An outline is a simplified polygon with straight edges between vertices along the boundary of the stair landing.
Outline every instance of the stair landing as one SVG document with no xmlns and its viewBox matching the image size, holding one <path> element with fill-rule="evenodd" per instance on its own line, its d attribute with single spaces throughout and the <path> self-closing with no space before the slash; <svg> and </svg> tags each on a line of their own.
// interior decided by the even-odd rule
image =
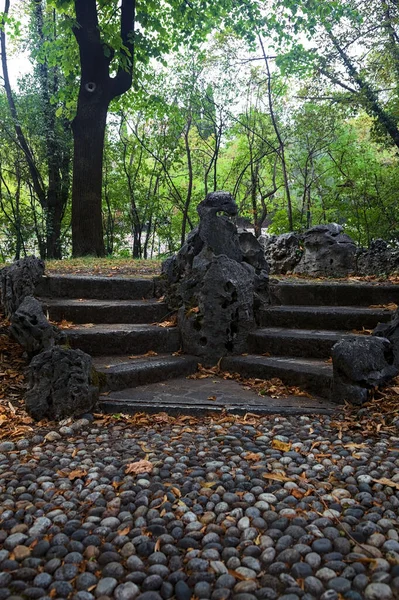
<svg viewBox="0 0 399 600">
<path fill-rule="evenodd" d="M 177 378 L 166 381 L 104 394 L 100 395 L 100 409 L 105 412 L 112 413 L 158 412 L 163 411 L 172 414 L 184 413 L 198 415 L 210 412 L 225 412 L 237 414 L 253 413 L 266 415 L 271 414 L 297 415 L 314 414 L 333 414 L 337 406 L 323 399 L 293 396 L 274 398 L 267 396 L 260 396 L 254 391 L 246 388 L 234 380 L 223 380 L 218 377 L 206 379 L 189 379 Z"/>
</svg>

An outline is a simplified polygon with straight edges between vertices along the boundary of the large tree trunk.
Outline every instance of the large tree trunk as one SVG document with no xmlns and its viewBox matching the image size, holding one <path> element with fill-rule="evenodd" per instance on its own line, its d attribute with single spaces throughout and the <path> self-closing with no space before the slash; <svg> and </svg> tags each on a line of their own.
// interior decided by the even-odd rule
<svg viewBox="0 0 399 600">
<path fill-rule="evenodd" d="M 128 90 L 131 86 L 133 73 L 135 0 L 120 0 L 120 35 L 122 43 L 121 55 L 125 57 L 125 68 L 119 66 L 116 76 L 110 77 L 110 65 L 115 51 L 102 41 L 96 0 L 74 0 L 76 20 L 76 25 L 73 30 L 79 47 L 81 70 L 81 77 L 77 111 L 72 127 L 74 139 L 73 177 L 72 194 L 72 234 L 73 256 L 92 255 L 105 256 L 103 236 L 101 203 L 102 195 L 102 167 L 107 113 L 110 101 Z"/>
<path fill-rule="evenodd" d="M 103 237 L 101 200 L 102 194 L 102 174 L 104 139 L 108 106 L 108 100 L 105 98 L 95 104 L 83 100 L 79 102 L 77 115 L 72 125 L 74 141 L 73 176 L 72 194 L 73 198 L 72 209 L 72 243 L 74 256 L 83 256 L 88 255 L 105 256 L 105 249 Z"/>
</svg>

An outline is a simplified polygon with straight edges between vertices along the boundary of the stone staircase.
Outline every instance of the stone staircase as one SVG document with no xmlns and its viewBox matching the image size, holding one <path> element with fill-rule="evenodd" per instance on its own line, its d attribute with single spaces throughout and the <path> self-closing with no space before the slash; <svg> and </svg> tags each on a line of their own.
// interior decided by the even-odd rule
<svg viewBox="0 0 399 600">
<path fill-rule="evenodd" d="M 237 372 L 246 377 L 255 377 L 265 379 L 277 377 L 283 380 L 286 384 L 302 387 L 319 396 L 330 399 L 332 380 L 331 350 L 334 344 L 344 338 L 363 334 L 353 332 L 373 329 L 378 323 L 390 320 L 393 311 L 383 307 L 391 303 L 399 304 L 399 286 L 388 284 L 317 282 L 276 281 L 272 286 L 273 304 L 261 312 L 259 318 L 261 327 L 249 335 L 249 353 L 245 356 L 225 357 L 221 363 L 222 369 Z"/>
<path fill-rule="evenodd" d="M 137 387 L 187 376 L 197 370 L 198 358 L 179 354 L 180 345 L 179 330 L 175 327 L 162 327 L 156 324 L 171 318 L 167 306 L 159 298 L 162 293 L 156 278 L 140 279 L 114 277 L 53 276 L 44 278 L 36 291 L 48 313 L 50 319 L 58 322 L 64 319 L 73 323 L 73 327 L 66 330 L 68 342 L 74 348 L 79 348 L 93 356 L 96 368 L 102 375 L 101 406 L 103 410 L 133 412 L 149 407 L 148 395 L 137 393 Z M 389 321 L 392 311 L 382 307 L 392 302 L 399 304 L 399 286 L 378 284 L 323 282 L 317 283 L 294 280 L 274 281 L 271 285 L 273 304 L 259 314 L 260 327 L 249 335 L 249 351 L 248 355 L 225 357 L 221 362 L 222 370 L 239 373 L 244 376 L 265 379 L 277 377 L 287 384 L 303 387 L 318 397 L 330 398 L 332 378 L 332 366 L 329 360 L 332 346 L 343 337 L 359 335 L 352 330 L 372 329 L 380 322 Z M 157 403 L 160 411 L 169 408 Z"/>
<path fill-rule="evenodd" d="M 156 279 L 141 279 L 71 276 L 54 276 L 45 278 L 36 290 L 50 319 L 57 322 L 64 320 L 73 323 L 72 327 L 65 330 L 69 345 L 73 348 L 79 348 L 93 357 L 96 370 L 102 374 L 102 392 L 108 393 L 151 383 L 188 375 L 196 371 L 198 360 L 193 357 L 180 355 L 180 337 L 177 327 L 156 325 L 171 317 L 165 302 L 160 302 Z M 157 353 L 152 356 L 140 356 L 148 353 Z"/>
</svg>

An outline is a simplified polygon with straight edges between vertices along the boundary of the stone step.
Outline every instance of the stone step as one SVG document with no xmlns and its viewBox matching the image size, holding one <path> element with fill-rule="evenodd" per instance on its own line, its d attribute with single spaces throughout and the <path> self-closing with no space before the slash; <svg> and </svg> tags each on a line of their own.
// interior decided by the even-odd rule
<svg viewBox="0 0 399 600">
<path fill-rule="evenodd" d="M 289 305 L 314 306 L 359 306 L 368 307 L 372 305 L 386 305 L 393 302 L 399 305 L 399 285 L 393 284 L 372 283 L 326 282 L 314 282 L 310 281 L 302 282 L 293 282 L 284 280 L 276 283 L 272 282 L 270 287 L 273 299 L 272 304 Z"/>
<path fill-rule="evenodd" d="M 258 414 L 280 414 L 292 415 L 324 413 L 331 414 L 336 409 L 335 405 L 319 398 L 312 398 L 293 396 L 282 398 L 272 398 L 268 396 L 260 396 L 252 390 L 247 389 L 235 381 L 225 381 L 216 377 L 208 379 L 173 379 L 160 383 L 154 383 L 137 388 L 127 389 L 100 396 L 100 409 L 105 412 L 130 414 L 143 411 L 155 413 L 160 411 L 172 414 L 186 414 L 201 415 L 224 412 L 239 414 L 253 413 Z"/>
<path fill-rule="evenodd" d="M 180 350 L 180 335 L 177 327 L 160 327 L 155 325 L 129 324 L 103 324 L 89 327 L 82 326 L 64 330 L 67 337 L 67 342 L 73 348 L 78 348 L 93 356 L 126 354 L 131 355 L 140 355 L 152 351 L 159 353 L 171 353 Z"/>
<path fill-rule="evenodd" d="M 107 324 L 124 323 L 134 323 L 139 324 L 160 322 L 171 316 L 170 312 L 166 304 L 155 299 L 141 300 L 114 300 L 80 299 L 40 298 L 45 311 L 47 311 L 50 319 L 58 322 L 64 320 L 70 321 L 74 323 L 103 323 Z"/>
<path fill-rule="evenodd" d="M 160 290 L 160 284 L 157 278 L 152 278 L 141 279 L 121 277 L 80 276 L 74 275 L 43 276 L 41 283 L 36 288 L 35 295 L 40 297 L 63 298 L 83 298 L 111 300 L 139 300 L 145 298 L 151 298 L 161 295 Z"/>
<path fill-rule="evenodd" d="M 393 314 L 392 310 L 380 308 L 376 309 L 363 307 L 347 306 L 271 306 L 260 311 L 258 315 L 260 325 L 266 327 L 270 325 L 274 327 L 281 327 L 307 329 L 351 330 L 374 329 L 379 322 L 384 323 L 389 321 Z"/>
<path fill-rule="evenodd" d="M 254 354 L 268 354 L 278 356 L 285 355 L 283 356 L 318 358 L 329 358 L 331 355 L 331 350 L 335 343 L 343 339 L 353 338 L 356 334 L 339 331 L 276 328 L 263 328 L 255 331 L 250 334 L 248 338 L 248 343 L 249 351 Z"/>
<path fill-rule="evenodd" d="M 171 356 L 173 355 L 157 355 L 159 356 L 141 357 L 129 360 L 127 356 L 103 356 L 94 358 L 94 365 L 98 372 L 103 375 L 101 386 L 102 391 L 116 391 L 135 387 L 179 377 L 184 377 L 197 371 L 198 362 L 198 358 L 187 355 Z"/>
<path fill-rule="evenodd" d="M 295 358 L 284 356 L 280 356 L 268 357 L 256 355 L 249 355 L 245 356 L 232 356 L 223 358 L 221 362 L 221 367 L 222 371 L 236 372 L 245 377 L 250 378 L 268 379 L 277 378 L 281 379 L 286 385 L 291 385 L 300 387 L 325 398 L 330 398 L 333 370 L 331 364 L 324 361 L 315 359 Z"/>
</svg>

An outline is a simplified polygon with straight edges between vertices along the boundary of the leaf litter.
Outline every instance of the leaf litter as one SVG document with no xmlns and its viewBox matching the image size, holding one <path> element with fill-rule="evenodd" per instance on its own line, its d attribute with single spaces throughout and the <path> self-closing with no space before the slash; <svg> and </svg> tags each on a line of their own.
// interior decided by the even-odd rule
<svg viewBox="0 0 399 600">
<path fill-rule="evenodd" d="M 24 351 L 21 346 L 11 339 L 7 333 L 1 333 L 0 338 L 0 439 L 8 439 L 15 440 L 26 436 L 34 431 L 32 426 L 34 422 L 25 411 L 24 406 L 23 399 L 26 389 L 26 383 L 24 373 L 24 369 L 26 366 L 26 361 L 23 356 Z M 9 323 L 0 314 L 0 332 L 7 331 Z"/>
<path fill-rule="evenodd" d="M 252 390 L 260 396 L 269 396 L 274 399 L 279 398 L 285 398 L 291 396 L 298 396 L 312 398 L 311 394 L 296 386 L 290 386 L 286 385 L 278 378 L 274 378 L 267 380 L 256 378 L 246 378 L 238 373 L 232 373 L 220 370 L 220 361 L 213 367 L 205 367 L 199 362 L 197 372 L 187 377 L 189 379 L 204 379 L 213 377 L 217 377 L 224 380 L 233 380 L 239 383 L 246 389 Z"/>
</svg>

